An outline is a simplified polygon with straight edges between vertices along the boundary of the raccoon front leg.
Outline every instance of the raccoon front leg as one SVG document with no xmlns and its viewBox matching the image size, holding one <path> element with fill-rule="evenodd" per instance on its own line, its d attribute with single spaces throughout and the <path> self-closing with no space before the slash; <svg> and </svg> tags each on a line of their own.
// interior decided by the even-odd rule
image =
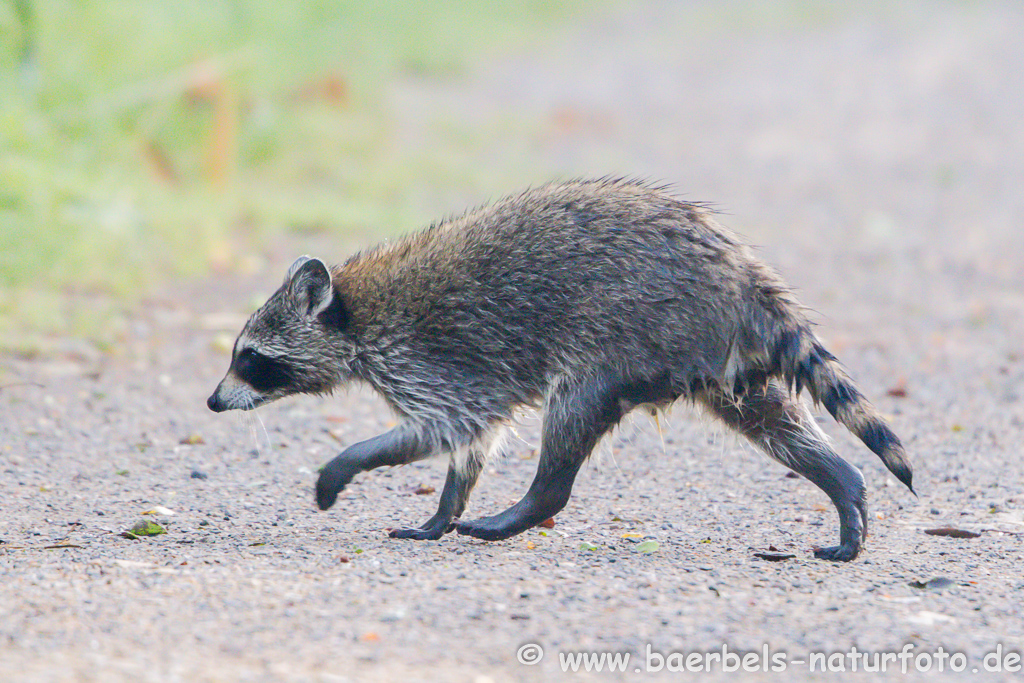
<svg viewBox="0 0 1024 683">
<path fill-rule="evenodd" d="M 600 376 L 582 381 L 563 380 L 551 393 L 547 401 L 542 432 L 542 448 L 537 472 L 529 490 L 520 501 L 500 514 L 470 521 L 457 521 L 455 527 L 458 533 L 486 540 L 501 540 L 518 534 L 557 514 L 567 503 L 578 471 L 602 435 L 617 423 L 623 415 L 618 394 L 612 384 Z"/>
<path fill-rule="evenodd" d="M 861 473 L 837 454 L 829 445 L 805 406 L 774 383 L 770 383 L 763 388 L 752 388 L 739 400 L 716 390 L 707 391 L 700 398 L 714 413 L 772 457 L 813 482 L 829 496 L 838 511 L 840 522 L 840 545 L 814 549 L 815 558 L 847 562 L 857 557 L 867 533 L 867 517 L 865 484 Z"/>
<path fill-rule="evenodd" d="M 407 425 L 400 425 L 383 434 L 350 446 L 321 469 L 316 488 L 317 504 L 321 510 L 328 510 L 335 502 L 338 494 L 352 479 L 356 474 L 381 467 L 405 464 L 425 459 L 438 451 L 414 429 Z"/>
<path fill-rule="evenodd" d="M 390 530 L 389 536 L 393 538 L 408 538 L 420 540 L 436 540 L 455 528 L 453 521 L 464 512 L 469 496 L 483 468 L 484 458 L 478 454 L 472 454 L 460 467 L 453 463 L 449 464 L 445 485 L 441 494 L 437 511 L 430 519 L 418 528 L 406 528 Z"/>
</svg>

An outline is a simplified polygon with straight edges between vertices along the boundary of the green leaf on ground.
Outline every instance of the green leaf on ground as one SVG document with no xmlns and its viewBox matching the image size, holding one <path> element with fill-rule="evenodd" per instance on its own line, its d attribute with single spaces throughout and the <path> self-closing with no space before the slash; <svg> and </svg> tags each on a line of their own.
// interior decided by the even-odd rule
<svg viewBox="0 0 1024 683">
<path fill-rule="evenodd" d="M 659 551 L 660 545 L 657 541 L 653 540 L 649 540 L 641 543 L 636 547 L 637 551 L 648 554 L 650 554 Z"/>
<path fill-rule="evenodd" d="M 134 540 L 144 536 L 153 536 L 167 533 L 165 529 L 159 524 L 150 520 L 141 520 L 134 525 L 128 530 L 124 531 L 121 535 Z"/>
</svg>

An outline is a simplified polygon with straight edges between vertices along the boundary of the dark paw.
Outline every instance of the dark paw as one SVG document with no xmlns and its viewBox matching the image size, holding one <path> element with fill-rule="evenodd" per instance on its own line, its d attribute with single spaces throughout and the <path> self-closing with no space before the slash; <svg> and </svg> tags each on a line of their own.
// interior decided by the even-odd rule
<svg viewBox="0 0 1024 683">
<path fill-rule="evenodd" d="M 816 548 L 813 555 L 818 559 L 833 561 L 847 562 L 856 558 L 860 550 L 860 546 L 856 544 L 843 544 L 841 545 L 823 548 Z"/>
<path fill-rule="evenodd" d="M 336 459 L 327 464 L 322 470 L 316 485 L 316 498 L 318 507 L 322 510 L 327 510 L 335 503 L 338 495 L 352 479 L 358 471 L 345 462 L 340 462 Z"/>
<path fill-rule="evenodd" d="M 492 541 L 507 539 L 520 533 L 527 528 L 508 520 L 506 515 L 501 514 L 493 516 L 467 521 L 456 521 L 455 530 L 461 535 L 466 535 L 483 540 Z"/>
<path fill-rule="evenodd" d="M 407 528 L 393 529 L 389 531 L 389 537 L 393 538 L 423 540 L 438 540 L 446 533 L 454 529 L 454 525 L 449 520 L 442 523 L 435 523 L 429 522 L 418 528 Z"/>
</svg>

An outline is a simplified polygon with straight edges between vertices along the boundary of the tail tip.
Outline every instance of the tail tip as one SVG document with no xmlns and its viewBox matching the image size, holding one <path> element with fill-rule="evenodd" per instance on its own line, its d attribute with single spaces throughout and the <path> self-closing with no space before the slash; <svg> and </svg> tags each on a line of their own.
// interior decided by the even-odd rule
<svg viewBox="0 0 1024 683">
<path fill-rule="evenodd" d="M 911 491 L 916 496 L 912 482 L 913 475 L 911 463 L 907 458 L 902 443 L 880 416 L 876 416 L 856 426 L 854 431 L 861 440 L 875 453 L 881 458 L 887 469 Z"/>
<path fill-rule="evenodd" d="M 893 473 L 908 489 L 916 498 L 917 494 L 912 483 L 912 470 L 907 466 L 894 468 Z"/>
</svg>

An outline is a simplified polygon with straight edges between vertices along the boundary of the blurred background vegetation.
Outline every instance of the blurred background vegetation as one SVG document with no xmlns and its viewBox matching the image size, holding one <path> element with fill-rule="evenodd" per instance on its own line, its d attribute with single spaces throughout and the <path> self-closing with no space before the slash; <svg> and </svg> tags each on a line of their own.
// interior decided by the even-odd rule
<svg viewBox="0 0 1024 683">
<path fill-rule="evenodd" d="M 464 0 L 452 3 L 273 0 L 183 0 L 172 2 L 129 0 L 0 0 L 0 350 L 36 353 L 40 338 L 68 334 L 84 335 L 102 343 L 111 314 L 163 281 L 213 270 L 246 271 L 254 249 L 283 231 L 340 235 L 363 241 L 410 229 L 432 218 L 407 189 L 412 180 L 444 186 L 474 183 L 472 169 L 460 167 L 457 155 L 426 156 L 405 150 L 391 128 L 385 99 L 389 83 L 402 76 L 453 78 L 493 51 L 550 31 L 572 15 L 574 4 L 539 0 Z"/>
</svg>

